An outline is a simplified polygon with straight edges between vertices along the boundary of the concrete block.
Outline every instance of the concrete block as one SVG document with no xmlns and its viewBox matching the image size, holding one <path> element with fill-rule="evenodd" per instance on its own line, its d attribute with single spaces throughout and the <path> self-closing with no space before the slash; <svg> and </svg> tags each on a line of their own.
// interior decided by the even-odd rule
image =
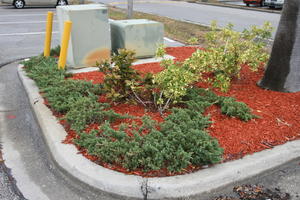
<svg viewBox="0 0 300 200">
<path fill-rule="evenodd" d="M 67 67 L 78 68 L 95 66 L 96 62 L 100 62 L 102 60 L 110 58 L 111 50 L 111 46 L 110 27 L 108 21 L 108 11 L 106 5 L 96 4 L 89 4 L 85 5 L 57 6 L 57 17 L 58 17 L 60 33 L 62 38 L 63 29 L 64 21 L 68 20 L 72 21 L 72 26 L 71 37 L 69 43 L 67 62 Z"/>
<path fill-rule="evenodd" d="M 136 54 L 136 57 L 140 58 L 145 57 L 153 57 L 158 46 L 158 45 L 163 44 L 164 29 L 163 24 L 158 22 L 144 19 L 135 19 L 133 20 L 111 20 L 110 23 L 111 27 L 112 47 L 112 51 L 116 53 L 119 48 L 125 48 L 130 50 L 134 50 Z"/>
</svg>

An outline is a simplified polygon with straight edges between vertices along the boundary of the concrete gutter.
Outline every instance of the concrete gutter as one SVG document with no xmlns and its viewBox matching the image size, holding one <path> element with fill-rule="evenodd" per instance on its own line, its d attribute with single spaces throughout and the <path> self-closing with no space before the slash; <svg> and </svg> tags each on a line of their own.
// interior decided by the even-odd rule
<svg viewBox="0 0 300 200">
<path fill-rule="evenodd" d="M 11 63 L 15 62 L 26 59 L 23 57 L 24 58 L 20 58 L 8 60 L 4 61 L 6 60 L 2 61 L 0 61 L 0 68 L 5 66 Z"/>
<path fill-rule="evenodd" d="M 222 3 L 216 3 L 202 2 L 195 0 L 183 0 L 189 3 L 195 3 L 205 5 L 215 6 L 224 7 L 239 9 L 250 10 L 254 11 L 265 12 L 272 13 L 281 14 L 281 11 L 273 10 L 269 10 L 262 8 L 250 7 L 237 5 L 233 5 Z M 174 0 L 177 1 L 179 0 Z"/>
<path fill-rule="evenodd" d="M 22 68 L 24 66 L 18 65 L 18 74 L 23 84 L 29 98 L 30 103 L 42 131 L 43 136 L 54 161 L 57 165 L 64 173 L 81 182 L 89 185 L 99 190 L 120 196 L 124 199 L 163 199 L 167 198 L 176 199 L 196 196 L 201 197 L 210 192 L 226 186 L 249 178 L 272 169 L 278 166 L 300 157 L 300 140 L 289 142 L 269 150 L 265 150 L 254 154 L 246 156 L 242 159 L 237 160 L 220 164 L 189 174 L 171 177 L 153 178 L 144 178 L 132 175 L 127 175 L 107 169 L 95 164 L 79 154 L 74 145 L 61 144 L 67 134 L 49 109 L 44 105 L 43 100 L 34 81 L 28 78 Z"/>
</svg>

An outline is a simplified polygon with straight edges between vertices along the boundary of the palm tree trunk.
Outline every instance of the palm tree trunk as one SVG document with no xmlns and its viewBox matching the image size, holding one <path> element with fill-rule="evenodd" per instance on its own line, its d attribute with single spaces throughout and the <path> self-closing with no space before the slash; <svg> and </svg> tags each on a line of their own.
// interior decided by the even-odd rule
<svg viewBox="0 0 300 200">
<path fill-rule="evenodd" d="M 270 59 L 267 66 L 263 79 L 259 81 L 258 85 L 264 88 L 276 91 L 287 92 L 296 92 L 300 91 L 300 0 L 286 0 L 283 9 L 278 29 L 275 38 Z"/>
</svg>

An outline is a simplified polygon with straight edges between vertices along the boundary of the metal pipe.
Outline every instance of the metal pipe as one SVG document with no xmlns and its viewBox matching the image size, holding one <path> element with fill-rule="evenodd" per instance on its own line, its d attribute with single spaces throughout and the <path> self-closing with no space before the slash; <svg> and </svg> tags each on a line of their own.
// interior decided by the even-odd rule
<svg viewBox="0 0 300 200">
<path fill-rule="evenodd" d="M 70 38 L 71 29 L 72 25 L 72 22 L 70 21 L 65 21 L 64 24 L 64 28 L 62 41 L 60 54 L 59 58 L 58 67 L 60 69 L 64 69 L 66 64 L 67 52 L 69 42 Z"/>
<path fill-rule="evenodd" d="M 47 16 L 46 31 L 44 46 L 44 56 L 46 57 L 50 56 L 51 43 L 52 35 L 53 16 L 53 12 L 48 12 Z"/>
</svg>

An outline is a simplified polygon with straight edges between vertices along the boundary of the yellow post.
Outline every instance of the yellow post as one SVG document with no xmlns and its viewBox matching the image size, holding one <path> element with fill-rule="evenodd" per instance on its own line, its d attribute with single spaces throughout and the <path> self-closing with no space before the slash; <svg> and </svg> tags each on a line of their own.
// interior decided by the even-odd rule
<svg viewBox="0 0 300 200">
<path fill-rule="evenodd" d="M 51 41 L 52 33 L 53 16 L 53 12 L 48 12 L 47 17 L 46 33 L 44 47 L 44 56 L 46 57 L 50 56 Z"/>
<path fill-rule="evenodd" d="M 58 68 L 60 69 L 64 69 L 66 64 L 66 60 L 67 54 L 68 45 L 70 37 L 71 28 L 72 26 L 72 22 L 70 21 L 65 21 L 64 26 L 63 36 L 61 45 L 61 49 L 58 64 Z"/>
</svg>

